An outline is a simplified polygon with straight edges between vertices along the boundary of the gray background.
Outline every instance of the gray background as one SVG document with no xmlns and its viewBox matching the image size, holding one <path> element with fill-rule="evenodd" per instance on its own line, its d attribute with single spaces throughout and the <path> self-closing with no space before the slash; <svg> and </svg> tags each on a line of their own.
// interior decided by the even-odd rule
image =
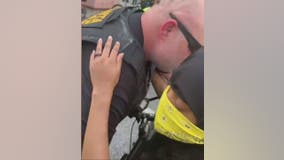
<svg viewBox="0 0 284 160">
<path fill-rule="evenodd" d="M 206 137 L 205 142 L 205 155 L 206 159 L 238 160 L 242 159 L 253 160 L 284 159 L 283 150 L 284 135 L 283 122 L 283 88 L 284 90 L 283 51 L 284 41 L 282 40 L 284 24 L 283 21 L 283 1 L 272 0 L 272 1 L 243 0 L 239 1 L 225 0 L 218 0 L 216 1 L 206 1 L 205 14 L 205 37 L 206 41 L 205 46 L 205 133 Z"/>
</svg>

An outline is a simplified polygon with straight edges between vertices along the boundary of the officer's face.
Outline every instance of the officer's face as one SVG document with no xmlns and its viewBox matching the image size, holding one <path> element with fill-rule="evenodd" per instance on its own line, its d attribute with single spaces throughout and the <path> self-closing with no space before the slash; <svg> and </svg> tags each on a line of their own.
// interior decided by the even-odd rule
<svg viewBox="0 0 284 160">
<path fill-rule="evenodd" d="M 161 37 L 158 41 L 159 41 L 156 48 L 156 52 L 154 60 L 155 65 L 159 68 L 159 70 L 166 72 L 170 72 L 174 69 L 186 59 L 191 53 L 188 48 L 188 44 L 186 40 L 177 27 L 174 27 L 173 29 L 164 36 Z"/>
<path fill-rule="evenodd" d="M 166 20 L 161 26 L 161 27 L 158 39 L 157 48 L 158 48 L 156 52 L 156 65 L 161 71 L 168 72 L 172 71 L 174 69 L 189 56 L 198 49 L 203 46 L 199 41 L 203 42 L 202 38 L 203 32 L 202 26 L 198 34 L 195 33 L 195 36 L 192 33 L 189 32 L 188 26 L 184 25 L 185 23 L 184 24 L 185 19 L 182 20 L 177 18 L 177 16 L 172 13 L 169 13 L 169 14 L 171 18 Z M 196 36 L 199 38 L 199 40 L 195 37 Z M 198 35 L 201 36 L 199 37 L 197 35 Z"/>
</svg>

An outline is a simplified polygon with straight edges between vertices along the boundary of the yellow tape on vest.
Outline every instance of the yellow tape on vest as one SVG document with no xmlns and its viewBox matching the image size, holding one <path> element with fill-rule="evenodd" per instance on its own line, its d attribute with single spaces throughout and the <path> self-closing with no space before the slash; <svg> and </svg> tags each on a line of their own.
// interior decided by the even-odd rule
<svg viewBox="0 0 284 160">
<path fill-rule="evenodd" d="M 81 23 L 84 25 L 86 25 L 96 23 L 102 22 L 107 16 L 111 14 L 113 10 L 111 9 L 104 11 L 97 14 L 89 18 L 88 18 Z"/>
</svg>

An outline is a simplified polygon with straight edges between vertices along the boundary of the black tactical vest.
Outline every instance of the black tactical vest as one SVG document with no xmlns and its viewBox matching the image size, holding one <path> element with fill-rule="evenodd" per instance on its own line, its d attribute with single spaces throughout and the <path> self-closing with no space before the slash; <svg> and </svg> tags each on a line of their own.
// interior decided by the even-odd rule
<svg viewBox="0 0 284 160">
<path fill-rule="evenodd" d="M 114 10 L 107 10 L 93 16 L 87 19 L 82 22 L 82 43 L 86 42 L 90 42 L 96 44 L 99 38 L 103 38 L 104 43 L 110 34 L 113 38 L 113 42 L 118 41 L 120 42 L 120 48 L 119 52 L 124 52 L 124 62 L 128 64 L 135 72 L 137 88 L 136 96 L 130 105 L 137 110 L 137 107 L 145 96 L 146 96 L 148 80 L 149 80 L 148 73 L 149 75 L 148 69 L 144 55 L 143 47 L 134 36 L 133 36 L 129 27 L 128 18 L 131 14 L 142 11 L 133 8 L 127 7 L 129 8 L 122 8 Z M 130 112 L 138 112 L 134 110 Z"/>
</svg>

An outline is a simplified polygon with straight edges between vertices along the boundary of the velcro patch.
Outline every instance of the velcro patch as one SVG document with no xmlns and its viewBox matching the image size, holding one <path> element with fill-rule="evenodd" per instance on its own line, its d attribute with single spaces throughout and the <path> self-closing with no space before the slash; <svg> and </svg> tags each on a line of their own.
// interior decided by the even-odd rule
<svg viewBox="0 0 284 160">
<path fill-rule="evenodd" d="M 84 25 L 86 25 L 96 23 L 102 22 L 107 16 L 111 14 L 113 10 L 111 9 L 104 11 L 97 14 L 89 18 L 88 18 L 81 23 Z"/>
</svg>

